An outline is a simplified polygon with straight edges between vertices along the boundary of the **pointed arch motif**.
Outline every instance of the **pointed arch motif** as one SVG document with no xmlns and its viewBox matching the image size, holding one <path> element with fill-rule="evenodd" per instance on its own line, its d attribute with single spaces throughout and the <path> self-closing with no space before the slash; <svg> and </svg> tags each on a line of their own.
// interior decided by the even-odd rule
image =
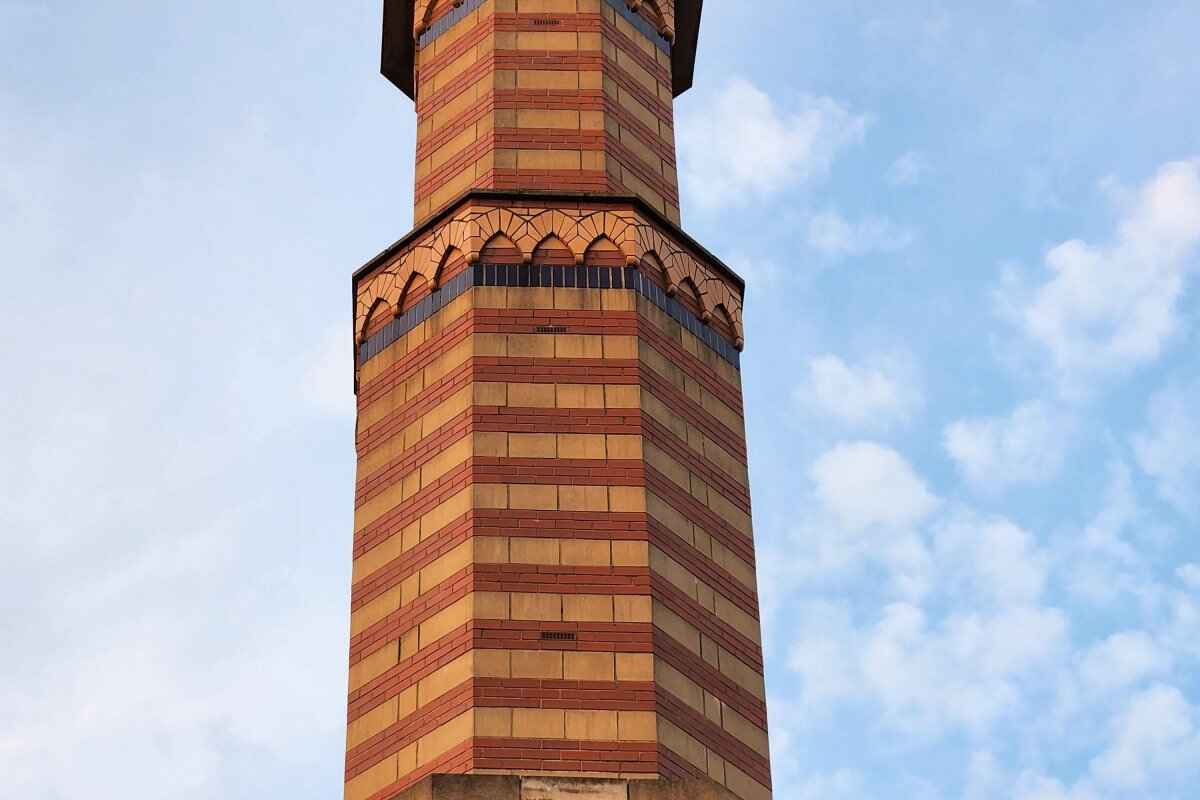
<svg viewBox="0 0 1200 800">
<path fill-rule="evenodd" d="M 583 262 L 590 266 L 622 267 L 626 265 L 626 257 L 623 251 L 606 235 L 602 234 L 588 245 L 584 253 Z"/>
<path fill-rule="evenodd" d="M 374 333 L 393 318 L 393 305 L 381 296 L 373 302 L 365 317 L 362 337 L 365 338 Z"/>
<path fill-rule="evenodd" d="M 418 0 L 414 9 L 414 36 L 418 37 L 426 31 L 430 26 L 433 14 L 439 4 L 439 0 Z M 453 0 L 452 7 L 457 8 L 461 6 L 464 0 Z"/>
<path fill-rule="evenodd" d="M 663 287 L 675 294 L 685 278 L 695 286 L 702 314 L 716 315 L 719 306 L 730 321 L 739 350 L 743 343 L 742 305 L 740 296 L 702 261 L 674 241 L 656 225 L 644 221 L 631 209 L 586 210 L 578 209 L 514 209 L 478 206 L 468 208 L 442 224 L 359 283 L 355 315 L 355 335 L 361 338 L 376 300 L 383 299 L 393 308 L 397 308 L 413 274 L 421 274 L 434 289 L 445 279 L 445 266 L 462 255 L 468 264 L 477 263 L 487 248 L 501 241 L 507 261 L 531 262 L 535 251 L 550 235 L 558 238 L 579 264 L 603 247 L 611 254 L 603 240 L 616 246 L 630 267 L 649 260 L 661 270 Z"/>
<path fill-rule="evenodd" d="M 711 324 L 717 332 L 724 336 L 731 341 L 736 342 L 738 337 L 736 327 L 732 316 L 724 303 L 718 303 L 713 309 Z"/>
<path fill-rule="evenodd" d="M 690 276 L 685 276 L 678 282 L 675 298 L 686 308 L 703 321 L 711 320 L 711 312 L 705 308 L 701 292 Z"/>
<path fill-rule="evenodd" d="M 413 256 L 411 252 L 402 254 L 391 261 L 372 277 L 360 285 L 356 306 L 355 334 L 356 340 L 362 341 L 366 338 L 368 319 L 377 302 L 383 300 L 394 309 L 398 303 L 403 287 L 407 281 Z"/>
<path fill-rule="evenodd" d="M 441 288 L 448 277 L 462 270 L 459 267 L 466 263 L 466 259 L 461 249 L 453 244 L 445 249 L 433 271 L 433 276 L 430 282 L 431 291 L 436 291 Z"/>
<path fill-rule="evenodd" d="M 433 285 L 421 272 L 413 271 L 410 275 L 402 292 L 399 301 L 395 307 L 395 315 L 399 316 L 410 309 L 431 292 Z"/>
<path fill-rule="evenodd" d="M 659 33 L 670 42 L 674 42 L 675 35 L 674 30 L 674 15 L 672 7 L 670 14 L 665 13 L 664 4 L 660 4 L 657 0 L 626 0 L 627 7 L 636 12 L 640 11 L 640 7 L 644 5 L 651 11 L 654 18 L 653 22 Z"/>
<path fill-rule="evenodd" d="M 498 231 L 488 238 L 481 250 L 481 259 L 494 263 L 516 263 L 524 260 L 524 255 L 519 246 L 504 231 Z"/>
<path fill-rule="evenodd" d="M 606 210 L 588 214 L 580 219 L 577 226 L 577 252 L 584 253 L 598 238 L 605 237 L 612 241 L 624 254 L 627 265 L 634 266 L 639 255 L 637 246 L 636 229 L 633 218 L 626 214 Z"/>
<path fill-rule="evenodd" d="M 467 254 L 467 259 L 470 264 L 470 247 L 471 226 L 466 220 L 454 218 L 435 231 L 428 244 L 427 260 L 421 267 L 422 272 L 432 283 L 435 288 L 441 285 L 442 271 L 447 263 L 451 250 Z"/>
<path fill-rule="evenodd" d="M 568 245 L 557 235 L 549 232 L 533 249 L 531 261 L 532 265 L 543 266 L 573 264 L 577 262 L 577 257 Z"/>
<path fill-rule="evenodd" d="M 541 212 L 529 219 L 526 232 L 527 240 L 532 243 L 527 252 L 532 256 L 534 249 L 552 236 L 558 239 L 569 252 L 577 263 L 581 262 L 583 250 L 575 245 L 578 235 L 578 221 L 559 210 L 555 209 Z M 527 242 L 517 241 L 524 248 Z"/>
</svg>

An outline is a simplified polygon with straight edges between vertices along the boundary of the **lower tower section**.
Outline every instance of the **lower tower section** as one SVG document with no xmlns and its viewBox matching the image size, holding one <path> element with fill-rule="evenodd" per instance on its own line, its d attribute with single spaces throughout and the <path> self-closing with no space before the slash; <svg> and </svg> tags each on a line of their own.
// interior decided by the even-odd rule
<svg viewBox="0 0 1200 800">
<path fill-rule="evenodd" d="M 470 193 L 355 274 L 358 477 L 356 491 L 346 774 L 347 800 L 440 797 L 413 793 L 448 774 L 522 776 L 526 783 L 490 779 L 520 800 L 560 796 L 538 792 L 534 778 L 592 778 L 597 798 L 770 798 L 770 768 L 740 378 L 742 282 L 638 197 Z M 645 794 L 689 785 L 717 793 Z"/>
</svg>

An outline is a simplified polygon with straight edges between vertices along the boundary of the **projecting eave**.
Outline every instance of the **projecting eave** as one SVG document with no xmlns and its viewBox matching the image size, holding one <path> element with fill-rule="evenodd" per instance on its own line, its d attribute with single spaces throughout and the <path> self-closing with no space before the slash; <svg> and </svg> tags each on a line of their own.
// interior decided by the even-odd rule
<svg viewBox="0 0 1200 800">
<path fill-rule="evenodd" d="M 415 66 L 414 15 L 415 0 L 384 0 L 383 31 L 381 73 L 411 99 L 415 99 Z M 677 0 L 675 14 L 675 39 L 672 50 L 673 95 L 678 96 L 692 88 L 703 0 Z"/>
<path fill-rule="evenodd" d="M 676 4 L 675 39 L 672 49 L 672 67 L 673 95 L 677 97 L 692 88 L 703 0 L 678 0 Z"/>
<path fill-rule="evenodd" d="M 414 13 L 415 0 L 384 0 L 381 73 L 409 97 L 415 100 L 415 66 Z"/>
</svg>

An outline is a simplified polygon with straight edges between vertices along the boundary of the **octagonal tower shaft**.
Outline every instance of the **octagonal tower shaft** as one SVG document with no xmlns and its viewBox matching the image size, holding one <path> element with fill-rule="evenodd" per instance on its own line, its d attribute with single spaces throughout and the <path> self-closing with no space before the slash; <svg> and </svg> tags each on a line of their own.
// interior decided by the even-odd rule
<svg viewBox="0 0 1200 800">
<path fill-rule="evenodd" d="M 764 682 L 740 372 L 743 281 L 679 228 L 671 100 L 690 85 L 700 10 L 699 0 L 386 0 L 383 72 L 418 103 L 416 228 L 356 272 L 353 278 L 357 455 L 346 775 L 346 800 L 484 797 L 502 800 L 635 800 L 684 796 L 718 800 L 767 800 L 771 795 Z"/>
<path fill-rule="evenodd" d="M 460 0 L 414 4 L 413 86 L 418 118 L 415 188 L 415 220 L 423 221 L 470 188 L 635 194 L 673 221 L 680 220 L 672 107 L 672 71 L 673 5 L 643 2 L 635 12 L 622 0 Z"/>
</svg>

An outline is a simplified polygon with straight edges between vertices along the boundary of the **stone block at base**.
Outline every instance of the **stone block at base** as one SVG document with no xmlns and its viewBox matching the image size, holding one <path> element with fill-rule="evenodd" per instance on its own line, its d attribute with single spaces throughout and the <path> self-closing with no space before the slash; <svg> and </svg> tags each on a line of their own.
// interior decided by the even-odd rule
<svg viewBox="0 0 1200 800">
<path fill-rule="evenodd" d="M 622 780 L 484 775 L 433 775 L 388 800 L 737 800 L 726 789 L 706 779 L 695 779 L 682 781 L 648 780 Z"/>
</svg>

